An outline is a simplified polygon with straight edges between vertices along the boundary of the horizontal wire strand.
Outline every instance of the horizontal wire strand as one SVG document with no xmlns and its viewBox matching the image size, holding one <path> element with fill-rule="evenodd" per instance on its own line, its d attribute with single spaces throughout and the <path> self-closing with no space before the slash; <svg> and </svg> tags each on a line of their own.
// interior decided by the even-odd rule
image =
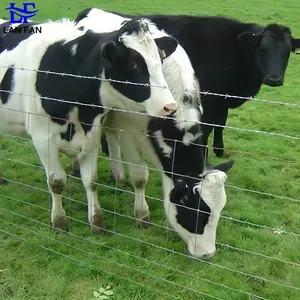
<svg viewBox="0 0 300 300">
<path fill-rule="evenodd" d="M 288 261 L 278 258 L 269 256 L 265 254 L 244 249 L 229 245 L 229 244 L 222 243 L 220 242 L 216 242 L 217 245 L 229 248 L 237 251 L 244 252 L 248 254 L 259 256 L 272 260 L 291 265 L 295 267 L 300 267 L 300 264 L 296 263 L 297 262 Z M 41 209 L 48 212 L 51 212 L 51 210 L 35 204 L 28 202 L 9 196 L 4 195 L 0 193 L 0 196 L 16 201 L 23 204 L 29 205 L 36 208 Z M 127 215 L 122 214 L 115 211 L 113 211 L 101 208 L 104 212 L 115 215 L 133 220 L 138 220 L 137 218 Z M 165 229 L 166 229 L 175 233 L 176 235 L 177 231 L 172 228 L 161 225 L 152 222 L 148 222 L 146 223 L 160 228 Z M 87 206 L 87 204 L 73 199 L 74 202 Z M 28 219 L 35 221 L 34 219 L 28 217 Z"/>
<path fill-rule="evenodd" d="M 218 93 L 207 91 L 202 91 L 198 89 L 188 89 L 170 88 L 167 86 L 163 86 L 148 84 L 143 83 L 131 82 L 127 80 L 123 81 L 119 80 L 102 78 L 94 76 L 93 77 L 89 76 L 75 74 L 67 73 L 61 73 L 48 70 L 31 69 L 20 67 L 11 66 L 10 68 L 24 71 L 28 71 L 46 74 L 57 75 L 64 77 L 70 77 L 82 79 L 88 79 L 108 82 L 119 83 L 129 85 L 152 87 L 164 89 L 168 89 L 171 91 L 180 91 L 184 92 L 189 91 L 199 92 L 200 94 L 217 96 L 226 98 L 232 98 L 244 100 L 258 101 L 260 102 L 287 106 L 299 108 L 300 107 L 300 103 L 291 103 L 282 101 L 274 100 L 270 100 L 262 99 L 254 97 L 248 97 L 226 94 Z M 0 66 L 3 68 L 7 68 L 7 66 Z"/>
<path fill-rule="evenodd" d="M 280 229 L 264 225 L 262 225 L 242 220 L 237 219 L 229 216 L 223 215 L 221 215 L 220 218 L 244 224 L 249 225 L 256 227 L 270 230 L 274 232 L 274 231 L 278 231 L 278 230 L 283 234 L 291 235 L 296 237 L 300 237 L 300 234 L 288 231 L 284 231 Z M 8 182 L 10 182 L 19 185 L 44 192 L 48 194 L 51 193 L 49 192 L 51 191 L 40 188 L 26 184 L 12 180 L 8 179 L 9 178 L 1 177 Z M 197 209 L 186 207 L 185 206 L 180 204 L 176 204 L 177 206 L 184 207 L 187 209 L 196 211 L 208 214 L 207 212 Z M 102 184 L 96 184 L 96 185 L 110 189 L 115 190 L 116 188 Z M 75 202 L 77 202 L 75 199 L 68 197 L 62 195 L 62 198 L 65 199 Z M 127 192 L 127 190 L 117 188 L 118 190 L 123 192 Z M 136 195 L 136 193 L 130 191 L 129 194 L 133 194 Z M 70 175 L 69 176 L 76 179 L 78 179 L 77 178 Z M 106 211 L 110 212 L 108 210 L 103 209 L 101 210 Z M 79 201 L 79 203 L 84 204 L 84 203 Z M 148 198 L 150 197 L 146 196 L 144 196 Z"/>
<path fill-rule="evenodd" d="M 221 299 L 219 298 L 202 292 L 176 283 L 168 280 L 161 277 L 158 277 L 142 271 L 136 268 L 134 268 L 124 264 L 116 262 L 116 261 L 105 258 L 92 252 L 86 251 L 88 250 L 81 249 L 70 244 L 50 237 L 47 237 L 47 239 L 57 242 L 72 248 L 88 254 L 100 259 L 101 259 L 110 263 L 112 263 L 122 267 L 136 271 L 144 275 L 149 276 L 157 280 L 163 281 L 163 282 L 177 286 L 186 290 L 189 291 L 215 299 Z M 41 236 L 43 235 L 27 228 L 25 229 L 37 235 Z M 15 224 L 7 221 L 3 219 L 0 219 L 12 225 L 17 225 Z"/>
<path fill-rule="evenodd" d="M 221 215 L 220 218 L 223 218 L 229 220 L 234 221 L 245 224 L 272 230 L 274 231 L 278 231 L 278 229 L 270 227 L 241 220 L 233 218 L 233 217 Z M 40 191 L 50 194 L 50 191 L 19 182 L 2 177 L 4 179 L 8 182 L 9 182 Z M 98 186 L 107 188 L 112 190 L 116 190 L 134 195 L 136 195 L 136 193 L 131 191 L 123 190 L 125 189 L 116 188 L 103 184 L 97 184 Z M 79 201 L 76 200 L 70 197 L 64 196 L 62 194 L 62 198 L 65 199 L 69 200 L 73 202 L 79 203 L 82 205 L 87 205 L 86 203 Z M 281 231 L 281 233 L 283 233 L 300 237 L 300 234 L 299 234 L 292 232 Z M 193 208 L 185 207 L 186 209 L 193 210 L 207 214 L 209 213 L 207 212 Z M 151 197 L 151 199 L 157 200 L 161 202 L 163 202 L 163 200 L 156 198 Z M 101 209 L 104 211 L 114 213 L 116 213 L 103 208 Z M 176 204 L 177 206 L 184 207 L 184 205 L 178 204 Z M 161 225 L 159 225 L 148 222 L 148 223 L 159 226 Z M 73 177 L 77 180 L 79 178 Z M 146 196 L 144 197 L 146 197 L 150 199 L 150 197 Z"/>
<path fill-rule="evenodd" d="M 136 238 L 122 234 L 121 233 L 106 229 L 102 229 L 105 231 L 112 234 L 115 234 L 122 237 L 151 246 L 155 248 L 169 252 L 175 254 L 188 258 L 195 260 L 199 262 L 207 264 L 241 275 L 249 277 L 274 284 L 285 288 L 292 289 L 300 292 L 300 288 L 285 284 L 280 283 L 272 280 L 270 279 L 263 278 L 259 276 L 232 269 L 228 267 L 214 263 L 210 262 L 210 261 L 198 259 L 199 258 L 189 256 L 183 253 L 177 252 L 173 250 L 163 247 L 157 245 L 152 243 L 146 242 Z M 69 219 L 82 224 L 87 225 L 91 225 L 86 222 L 79 220 L 69 216 L 65 216 Z M 12 214 L 20 217 L 24 216 L 15 212 L 8 210 L 4 208 L 0 208 Z"/>
<path fill-rule="evenodd" d="M 207 95 L 223 96 L 225 99 L 230 98 L 235 98 L 249 100 L 254 100 L 269 103 L 283 105 L 285 105 L 293 107 L 300 107 L 300 104 L 296 103 L 289 103 L 277 101 L 258 99 L 259 98 L 245 97 L 233 96 L 225 94 L 220 94 L 207 92 L 203 92 L 199 91 L 201 93 Z M 276 197 L 276 198 L 293 201 L 298 202 L 300 202 L 300 200 L 293 199 L 289 197 L 279 196 L 274 195 L 262 192 L 251 190 L 250 190 L 227 184 L 226 186 L 231 187 L 229 188 L 237 189 L 242 191 L 253 192 L 266 196 Z M 44 73 L 54 74 L 64 76 L 70 76 L 86 78 L 85 77 L 89 78 L 86 76 L 81 76 L 70 74 L 62 73 L 64 74 L 47 71 L 44 71 Z M 300 139 L 300 137 L 296 137 L 274 133 L 267 133 L 269 134 L 284 137 L 296 139 Z M 222 127 L 227 127 L 233 129 L 237 129 L 249 131 L 250 130 L 244 129 L 243 129 L 227 126 L 219 126 Z M 231 217 L 227 217 L 228 219 L 236 221 L 245 222 L 236 219 L 232 219 Z M 268 132 L 259 131 L 255 131 L 251 130 L 252 132 L 261 133 L 266 133 Z M 137 85 L 137 84 L 130 82 L 125 82 L 127 84 L 132 84 Z M 101 80 L 100 78 L 96 78 L 88 77 L 91 79 L 96 79 Z M 42 70 L 28 70 L 31 71 L 35 71 L 39 72 Z M 255 226 L 259 225 L 252 223 L 248 223 Z M 214 125 L 205 123 L 203 124 L 210 125 Z M 271 228 L 269 227 L 263 226 L 265 227 L 263 228 Z M 297 233 L 296 236 L 300 236 Z M 110 81 L 115 81 L 113 80 L 107 80 Z M 167 87 L 163 87 L 161 88 L 165 88 Z M 123 190 L 127 192 L 129 191 Z M 288 232 L 284 232 L 282 233 L 286 233 Z M 209 296 L 211 295 L 207 295 L 205 296 Z M 266 298 L 262 298 L 260 299 L 264 299 Z M 218 299 L 220 298 L 215 298 Z"/>
<path fill-rule="evenodd" d="M 123 160 L 113 159 L 109 157 L 101 155 L 97 155 L 97 158 L 105 159 L 105 160 L 117 162 L 128 165 L 134 166 L 141 167 L 141 165 L 131 162 L 128 162 Z M 199 180 L 199 177 L 195 177 L 183 174 L 173 172 L 169 171 L 164 171 L 164 173 L 172 175 L 177 175 L 186 178 L 192 179 Z M 153 167 L 147 166 L 148 169 L 152 171 L 162 172 L 161 171 L 163 170 L 155 167 Z M 76 150 L 72 151 L 78 154 L 81 153 L 88 155 L 92 155 L 91 154 L 83 151 L 74 151 Z M 31 140 L 25 138 L 22 138 L 20 139 L 28 142 L 31 142 Z M 69 148 L 64 147 L 60 147 L 60 149 L 65 150 L 69 150 Z M 4 159 L 10 160 L 6 158 L 0 158 L 6 160 Z M 142 165 L 142 167 L 145 167 L 145 165 Z M 15 161 L 11 159 L 10 159 L 11 161 Z M 202 145 L 198 145 L 196 146 L 200 146 Z M 17 137 L 12 137 L 15 138 Z"/>
<path fill-rule="evenodd" d="M 261 130 L 249 129 L 237 127 L 204 122 L 200 121 L 192 121 L 197 124 L 223 128 L 228 128 L 240 131 L 243 131 L 257 133 L 285 138 L 297 140 L 300 140 L 300 136 L 293 136 L 285 134 L 272 132 L 263 131 Z M 54 98 L 50 97 L 40 96 L 41 99 L 54 101 L 71 104 L 82 106 L 86 106 L 94 108 L 100 108 L 107 109 L 111 111 L 116 111 L 129 113 L 151 117 L 148 113 L 144 112 L 133 111 L 110 107 L 106 107 L 102 105 L 88 104 L 84 103 L 80 103 L 73 101 L 68 101 L 61 99 Z M 36 98 L 36 96 L 28 95 L 22 93 L 18 93 L 0 89 L 0 92 L 11 94 L 15 94 L 21 96 Z M 25 114 L 32 114 L 30 113 L 19 110 L 10 108 L 1 107 L 1 109 L 10 111 L 21 112 Z M 162 116 L 155 116 L 155 118 L 166 119 L 174 120 L 174 117 Z M 176 120 L 185 122 L 187 120 L 177 118 Z M 44 116 L 43 114 L 38 116 Z"/>
<path fill-rule="evenodd" d="M 247 295 L 257 297 L 255 298 L 266 300 L 266 298 L 247 292 L 226 286 L 226 285 L 218 283 L 208 279 L 196 276 L 196 275 L 189 273 L 158 263 L 146 259 L 128 252 L 120 250 L 116 248 L 106 245 L 101 244 L 96 242 L 79 236 L 68 231 L 68 235 L 70 235 L 85 241 L 87 241 L 93 244 L 115 251 L 146 262 L 147 263 L 153 264 L 157 266 L 163 267 L 169 270 L 177 272 L 185 276 L 190 276 L 196 279 L 207 282 L 214 285 L 237 292 Z M 32 219 L 23 215 L 22 216 L 22 217 L 28 220 L 33 222 L 44 226 L 50 228 L 51 226 L 47 224 L 34 219 Z M 4 219 L 0 219 L 8 223 L 16 226 L 22 228 L 22 226 L 8 221 Z M 36 232 L 27 228 L 25 229 L 28 231 Z M 41 236 L 43 234 L 37 233 Z"/>
<path fill-rule="evenodd" d="M 41 248 L 45 250 L 62 256 L 78 263 L 80 263 L 86 265 L 90 267 L 94 266 L 90 265 L 83 261 L 60 252 L 44 246 L 25 239 L 19 236 L 6 231 L 2 229 L 0 229 L 0 231 L 10 236 L 14 237 L 30 244 Z M 147 287 L 148 289 L 148 286 L 137 282 L 127 277 L 124 277 L 108 271 L 104 271 L 102 268 L 100 272 L 102 272 L 111 276 L 115 276 L 116 277 L 133 283 L 139 285 L 143 287 Z M 151 290 L 155 290 L 156 292 L 164 294 L 174 299 L 178 299 L 178 297 L 169 294 L 155 288 L 151 286 Z M 99 269 L 96 270 L 99 271 Z"/>
<path fill-rule="evenodd" d="M 248 156 L 261 158 L 271 160 L 273 160 L 280 163 L 291 164 L 295 165 L 300 166 L 300 162 L 283 159 L 278 158 L 278 157 L 263 155 L 257 153 L 246 151 L 237 150 L 226 148 L 222 148 L 225 152 L 228 152 L 236 154 L 241 154 L 245 156 L 247 155 Z M 8 138 L 19 139 L 22 141 L 31 142 L 33 149 L 34 147 L 30 138 L 24 138 L 16 136 L 13 136 L 5 134 L 1 134 L 2 136 L 6 136 Z M 98 155 L 97 156 L 98 158 L 102 158 L 110 161 L 114 161 L 119 162 L 125 164 L 132 164 L 131 162 L 127 162 L 123 160 L 120 160 L 104 156 Z M 152 135 L 148 134 L 142 134 L 141 132 L 125 130 L 116 129 L 117 130 L 120 131 L 135 134 L 137 134 L 149 137 L 153 137 Z M 196 145 L 200 147 L 203 147 L 208 148 L 208 146 L 203 144 L 196 144 L 191 142 L 191 145 Z M 105 126 L 100 126 L 103 128 L 107 129 L 116 130 L 113 128 Z M 74 153 L 84 153 L 86 152 L 81 152 L 78 150 L 73 150 Z M 174 140 L 170 139 L 166 138 L 165 140 L 173 141 Z M 70 149 L 68 148 L 62 147 L 62 149 Z M 160 169 L 155 168 L 152 170 L 158 170 Z M 221 148 L 217 148 L 215 147 L 213 148 L 220 149 L 222 149 Z M 176 141 L 179 142 L 181 141 Z M 5 159 L 7 158 L 2 158 Z"/>
<path fill-rule="evenodd" d="M 273 194 L 245 188 L 225 183 L 225 186 L 234 189 L 251 193 L 253 193 L 269 197 L 271 197 L 284 200 L 288 200 L 294 202 L 300 203 L 300 199 L 295 199 L 290 197 L 278 195 Z M 2 157 L 0 157 L 0 160 L 4 160 L 9 161 L 14 163 L 18 163 L 22 165 L 29 166 L 43 170 L 45 169 L 41 166 L 36 165 L 28 163 L 22 161 L 18 161 L 13 159 Z M 128 165 L 139 166 L 141 166 L 140 165 L 133 163 L 115 159 L 112 159 L 104 156 L 98 155 L 98 158 L 102 158 L 111 161 L 113 161 Z M 131 193 L 135 195 L 137 193 L 126 190 L 121 189 L 116 187 L 112 187 L 98 183 L 98 185 L 103 186 L 106 188 L 113 189 L 117 189 L 118 191 Z M 161 199 L 146 195 L 145 197 L 162 202 L 162 200 Z M 147 166 L 147 168 L 153 171 L 162 172 L 159 169 Z M 80 180 L 80 178 L 78 178 L 70 174 L 66 174 L 67 176 L 72 178 L 75 179 Z M 185 175 L 175 173 L 173 174 L 180 175 L 185 178 Z M 187 178 L 198 179 L 193 177 L 187 176 Z"/>
</svg>

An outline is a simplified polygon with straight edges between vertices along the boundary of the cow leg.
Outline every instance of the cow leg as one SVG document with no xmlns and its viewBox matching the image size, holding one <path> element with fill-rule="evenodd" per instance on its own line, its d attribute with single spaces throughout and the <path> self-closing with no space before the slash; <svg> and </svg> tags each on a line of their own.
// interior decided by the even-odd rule
<svg viewBox="0 0 300 300">
<path fill-rule="evenodd" d="M 129 174 L 129 178 L 135 190 L 134 216 L 137 219 L 136 222 L 137 227 L 142 228 L 147 228 L 151 225 L 148 222 L 150 221 L 149 214 L 149 207 L 146 201 L 145 196 L 145 187 L 147 183 L 149 175 L 148 169 L 146 166 L 139 163 L 138 166 L 136 165 L 129 164 L 128 167 Z"/>
<path fill-rule="evenodd" d="M 103 154 L 104 152 L 106 156 L 109 157 L 109 148 L 105 133 L 102 133 L 101 138 L 101 147 Z"/>
<path fill-rule="evenodd" d="M 99 233 L 101 234 L 106 233 L 106 228 L 104 222 L 100 205 L 98 200 L 97 191 L 97 183 L 98 179 L 97 172 L 97 164 L 98 146 L 94 146 L 90 151 L 85 150 L 85 154 L 80 158 L 78 162 L 80 167 L 81 178 L 86 191 L 88 202 L 88 217 L 91 228 L 92 233 Z"/>
<path fill-rule="evenodd" d="M 123 183 L 125 182 L 124 168 L 121 162 L 121 156 L 119 143 L 116 136 L 115 135 L 111 130 L 105 130 L 106 136 L 104 133 L 101 137 L 101 145 L 102 150 L 106 155 L 110 157 L 110 164 L 113 176 L 115 179 Z M 80 178 L 81 177 L 80 170 L 80 166 L 78 161 L 74 160 L 72 163 L 73 176 Z"/>
<path fill-rule="evenodd" d="M 116 133 L 111 130 L 107 129 L 104 130 L 105 134 L 104 136 L 103 134 L 104 139 L 106 135 L 107 146 L 109 150 L 110 162 L 111 169 L 113 174 L 113 177 L 117 180 L 124 183 L 125 179 L 124 170 L 123 165 L 121 161 L 121 153 L 119 141 L 116 135 Z M 102 140 L 101 143 L 103 142 Z"/>
<path fill-rule="evenodd" d="M 220 158 L 222 157 L 224 158 L 228 157 L 224 150 L 223 133 L 224 127 L 219 127 L 219 126 L 214 128 L 214 135 L 213 146 L 213 150 L 216 156 Z M 226 124 L 227 119 L 228 115 L 228 109 L 223 109 L 225 110 L 221 110 L 218 114 L 218 125 L 225 126 Z"/>
<path fill-rule="evenodd" d="M 202 136 L 202 141 L 201 139 L 203 146 L 206 146 L 206 153 L 204 153 L 205 160 L 207 161 L 208 159 L 208 152 L 209 154 L 208 147 L 208 140 L 209 136 L 213 130 L 213 126 L 206 125 L 202 125 L 202 131 L 203 135 Z M 202 121 L 205 123 L 209 123 L 210 122 Z"/>
<path fill-rule="evenodd" d="M 80 165 L 77 159 L 74 159 L 72 162 L 72 174 L 74 177 L 81 178 L 80 167 Z"/>
<path fill-rule="evenodd" d="M 32 136 L 32 140 L 46 173 L 48 187 L 50 191 L 52 198 L 51 223 L 54 229 L 65 231 L 69 231 L 69 224 L 67 216 L 62 204 L 62 193 L 64 189 L 66 182 L 66 174 L 59 161 L 59 152 L 57 147 L 54 142 L 49 139 L 45 139 L 38 137 Z"/>
<path fill-rule="evenodd" d="M 124 134 L 124 137 L 122 134 L 120 141 L 120 145 L 122 149 L 123 156 L 128 165 L 129 179 L 135 191 L 134 214 L 136 221 L 136 225 L 140 228 L 147 228 L 150 224 L 146 222 L 150 222 L 149 215 L 149 207 L 146 201 L 145 196 L 145 187 L 147 183 L 149 175 L 148 168 L 144 165 L 143 160 L 134 142 L 134 138 L 131 138 L 130 134 Z"/>
</svg>

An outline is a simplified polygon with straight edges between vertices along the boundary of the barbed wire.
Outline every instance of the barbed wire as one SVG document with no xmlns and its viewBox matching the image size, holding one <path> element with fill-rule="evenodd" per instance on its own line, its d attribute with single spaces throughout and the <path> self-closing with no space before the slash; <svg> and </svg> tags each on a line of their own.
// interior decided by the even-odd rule
<svg viewBox="0 0 300 300">
<path fill-rule="evenodd" d="M 106 109 L 111 111 L 131 113 L 134 114 L 146 116 L 151 118 L 152 116 L 145 112 L 132 111 L 113 107 L 107 107 L 102 105 L 90 104 L 62 99 L 55 98 L 43 96 L 39 96 L 41 99 L 54 101 L 71 104 L 82 106 L 86 106 L 94 108 L 101 108 Z M 300 136 L 294 136 L 278 133 L 259 130 L 242 128 L 226 125 L 222 125 L 200 121 L 192 121 L 195 123 L 201 125 L 224 128 L 228 128 L 240 131 L 243 131 L 257 133 L 291 139 L 300 140 Z M 11 94 L 16 94 L 22 96 L 35 98 L 37 97 L 29 94 L 18 93 L 0 89 L 0 92 L 3 92 Z M 26 114 L 31 114 L 31 113 L 20 110 L 4 107 L 0 108 L 3 109 L 16 112 L 20 112 Z M 155 116 L 155 118 L 174 120 L 174 117 L 164 116 Z M 182 121 L 188 121 L 183 119 L 178 118 L 175 120 Z M 49 117 L 46 114 L 45 117 Z M 42 116 L 44 115 L 36 114 Z"/>
<path fill-rule="evenodd" d="M 297 165 L 300 165 L 300 162 L 293 161 L 279 158 L 274 156 L 264 155 L 258 153 L 233 149 L 225 148 L 224 150 L 231 153 L 235 153 L 257 157 L 265 159 L 274 160 L 281 163 L 285 163 Z M 117 131 L 121 133 L 125 132 L 126 133 L 130 133 L 134 135 L 140 135 L 152 138 L 156 138 L 156 136 L 149 133 L 145 133 L 137 130 L 131 130 L 112 127 L 105 125 L 100 125 L 99 127 L 108 130 Z M 7 134 L 3 133 L 2 136 L 6 136 L 10 138 L 20 139 L 31 142 L 31 139 L 18 136 L 14 136 Z M 195 146 L 208 148 L 208 145 L 200 143 L 190 142 L 190 144 Z M 83 126 L 84 125 L 97 127 L 99 126 L 88 123 L 82 122 Z M 164 140 L 167 141 L 174 142 L 174 139 L 164 137 Z M 24 112 L 20 110 L 12 110 L 8 108 L 2 108 L 9 111 Z M 73 152 L 80 153 L 89 154 L 78 150 L 72 150 Z M 40 114 L 26 112 L 26 114 L 29 114 L 41 116 Z M 62 121 L 69 121 L 68 119 L 60 118 L 56 118 Z M 184 144 L 184 142 L 179 140 L 175 140 L 178 143 Z M 42 117 L 50 119 L 52 118 L 46 115 Z M 110 158 L 110 160 L 118 161 L 118 160 Z M 107 159 L 107 157 L 99 156 L 97 157 L 101 157 Z M 119 162 L 126 163 L 126 161 L 121 161 Z M 61 148 L 65 150 L 70 148 Z M 219 148 L 214 147 L 218 150 Z"/>
<path fill-rule="evenodd" d="M 56 75 L 63 77 L 72 77 L 82 79 L 86 79 L 118 83 L 129 85 L 143 86 L 148 87 L 152 87 L 164 89 L 168 89 L 171 91 L 180 91 L 184 92 L 191 91 L 197 92 L 201 94 L 208 95 L 223 97 L 226 99 L 229 98 L 234 98 L 244 100 L 258 101 L 266 103 L 282 105 L 293 107 L 300 108 L 300 103 L 290 103 L 282 101 L 261 99 L 254 97 L 246 97 L 234 95 L 218 93 L 207 91 L 202 91 L 200 86 L 200 90 L 196 89 L 189 89 L 169 88 L 168 86 L 164 86 L 149 84 L 126 81 L 98 77 L 96 76 L 88 76 L 76 74 L 67 73 L 63 72 L 56 72 L 48 70 L 30 69 L 22 67 L 10 66 L 10 68 L 19 70 L 28 71 L 47 74 Z M 7 66 L 0 66 L 3 68 L 7 68 Z"/>
<path fill-rule="evenodd" d="M 260 277 L 252 274 L 249 274 L 207 261 L 203 261 L 196 258 L 192 258 L 203 263 L 207 263 L 213 266 L 238 274 L 253 278 L 298 291 L 300 291 L 300 288 Z M 226 99 L 231 98 L 259 101 L 265 103 L 283 105 L 295 108 L 300 108 L 300 103 L 291 103 L 247 97 L 234 96 L 225 94 L 211 93 L 207 91 L 197 91 L 205 95 L 220 96 Z M 199 124 L 225 128 L 262 134 L 297 140 L 299 140 L 300 136 L 295 136 L 273 132 L 235 127 L 231 126 L 214 124 L 199 122 Z M 240 251 L 249 254 L 291 265 L 296 267 L 300 266 L 297 262 L 292 262 L 266 255 L 262 253 L 252 251 L 217 242 L 216 244 L 236 251 Z M 290 235 L 296 237 L 300 237 L 299 233 L 285 231 L 268 226 L 237 219 L 221 214 L 221 218 L 235 222 L 263 229 L 272 230 L 273 232 L 278 231 L 282 234 Z M 89 106 L 94 108 L 99 107 L 117 111 L 136 114 L 151 117 L 148 113 L 131 111 L 115 108 L 106 107 L 99 105 L 88 104 L 69 101 L 48 97 L 39 97 L 42 99 L 61 102 L 71 104 Z M 225 184 L 225 186 L 239 191 L 255 193 L 263 196 L 276 198 L 300 203 L 300 200 L 289 197 L 276 195 L 268 193 L 244 188 L 231 184 Z M 150 245 L 159 249 L 187 257 L 185 254 L 150 243 L 133 238 L 117 232 L 105 229 L 107 232 L 114 233 L 126 238 Z M 38 70 L 31 70 L 24 68 L 15 68 L 27 71 L 33 71 L 55 75 L 76 77 L 84 79 L 104 80 L 100 78 L 84 76 L 74 74 L 60 73 Z M 267 299 L 244 291 L 238 290 L 216 282 L 205 279 L 203 280 L 220 287 L 248 295 L 260 299 Z M 115 198 L 117 191 L 124 192 L 135 195 L 137 195 L 137 193 L 116 187 L 111 187 L 107 185 L 97 183 L 98 186 L 108 188 L 115 191 Z M 12 183 L 21 185 L 48 193 L 50 191 L 28 185 L 2 177 L 7 181 Z M 136 220 L 136 218 L 122 214 L 116 212 L 116 206 L 114 211 L 101 208 L 104 212 Z M 140 84 L 127 81 L 121 81 L 109 79 L 103 79 L 106 81 L 134 85 L 152 86 L 148 84 Z M 35 96 L 18 93 L 0 89 L 1 92 L 36 98 Z M 189 290 L 193 292 L 216 299 L 222 299 L 193 289 Z M 133 164 L 125 161 L 113 159 L 102 156 L 97 156 L 105 159 L 127 164 Z M 169 284 L 177 285 L 178 284 L 158 276 L 157 280 L 161 280 Z M 172 228 L 149 222 L 148 223 L 175 232 Z M 73 220 L 77 222 L 89 225 L 88 223 L 81 221 L 67 215 L 69 220 Z M 68 197 L 63 196 L 63 198 L 85 205 L 87 204 Z M 59 254 L 55 251 L 44 246 L 32 243 L 46 250 Z M 42 169 L 45 169 L 42 167 L 27 163 L 18 162 L 28 166 L 32 166 Z M 27 218 L 31 221 L 50 226 L 46 224 L 31 218 Z M 164 201 L 155 197 L 145 196 L 146 198 L 155 200 Z M 174 269 L 172 270 L 189 276 L 193 275 Z M 28 114 L 28 112 L 7 108 L 11 111 L 16 111 Z M 166 117 L 159 116 L 156 118 L 171 119 L 175 119 L 172 117 Z M 247 152 L 232 150 L 232 152 L 243 154 Z M 168 89 L 168 87 L 156 86 L 151 85 L 154 87 Z M 62 243 L 79 250 L 82 250 L 66 243 Z M 10 211 L 9 212 L 21 217 L 26 217 Z M 158 169 L 146 167 L 151 170 L 162 171 Z M 25 201 L 17 200 L 23 203 L 34 205 Z M 66 175 L 70 178 L 79 179 L 71 175 Z M 85 250 L 85 252 L 97 257 L 98 256 Z M 8 161 L 17 162 L 12 159 L 4 158 Z M 113 248 L 117 251 L 123 253 L 127 252 Z M 184 289 L 190 289 L 186 287 L 179 285 L 178 286 Z M 148 273 L 143 272 L 146 276 L 153 276 Z M 298 162 L 287 162 L 298 165 Z M 6 232 L 8 234 L 17 238 L 19 237 Z M 186 91 L 182 89 L 170 89 L 175 90 Z M 279 158 L 269 158 L 279 161 Z M 133 257 L 143 259 L 137 255 Z M 73 235 L 81 239 L 81 237 L 73 234 Z M 20 226 L 11 222 L 12 225 Z M 43 208 L 36 205 L 34 207 Z M 11 223 L 3 219 L 6 223 Z M 171 295 L 168 296 L 179 299 Z M 265 157 L 266 156 L 258 155 L 257 156 Z M 133 269 L 139 272 L 139 269 Z M 155 263 L 151 261 L 147 261 L 151 263 Z M 162 293 L 159 289 L 158 293 Z M 49 209 L 44 209 L 49 212 Z M 2 107 L 0 109 L 7 109 Z M 196 210 L 192 208 L 186 208 L 190 209 Z M 29 141 L 29 139 L 23 139 Z M 54 239 L 57 242 L 61 242 Z M 67 258 L 68 256 L 63 254 Z M 169 268 L 163 265 L 165 268 Z M 28 228 L 25 229 L 30 231 Z"/>
</svg>

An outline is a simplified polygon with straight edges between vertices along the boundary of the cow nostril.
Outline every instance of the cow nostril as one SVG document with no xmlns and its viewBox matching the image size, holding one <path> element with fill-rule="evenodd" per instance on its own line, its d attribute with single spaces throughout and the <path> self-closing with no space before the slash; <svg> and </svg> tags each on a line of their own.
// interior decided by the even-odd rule
<svg viewBox="0 0 300 300">
<path fill-rule="evenodd" d="M 213 252 L 208 254 L 203 255 L 202 258 L 202 259 L 207 260 L 208 260 L 213 257 L 216 253 L 216 251 Z"/>
<path fill-rule="evenodd" d="M 167 115 L 172 114 L 175 112 L 176 112 L 177 108 L 177 104 L 175 103 L 171 103 L 173 104 L 168 104 L 163 107 L 165 108 L 163 108 L 165 113 L 167 113 Z"/>
<path fill-rule="evenodd" d="M 279 86 L 283 85 L 283 80 L 282 76 L 273 75 L 269 75 L 265 78 L 264 83 L 270 86 Z"/>
<path fill-rule="evenodd" d="M 269 78 L 272 82 L 273 81 L 277 82 L 281 80 L 281 77 L 280 77 L 276 75 L 270 75 Z"/>
</svg>

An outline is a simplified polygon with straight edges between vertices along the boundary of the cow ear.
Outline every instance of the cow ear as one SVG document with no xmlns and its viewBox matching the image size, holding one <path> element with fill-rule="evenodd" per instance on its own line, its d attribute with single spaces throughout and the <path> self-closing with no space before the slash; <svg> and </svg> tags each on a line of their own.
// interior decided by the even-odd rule
<svg viewBox="0 0 300 300">
<path fill-rule="evenodd" d="M 238 41 L 241 45 L 246 46 L 256 46 L 260 41 L 261 35 L 260 33 L 256 34 L 255 34 L 252 32 L 242 32 L 237 38 Z"/>
<path fill-rule="evenodd" d="M 175 39 L 171 37 L 166 36 L 164 37 L 163 37 L 155 39 L 155 41 L 158 47 L 162 51 L 163 55 L 163 59 L 164 59 L 169 56 L 176 50 L 178 43 L 179 42 Z"/>
<path fill-rule="evenodd" d="M 300 54 L 300 39 L 296 39 L 292 38 L 292 52 L 294 52 L 296 54 Z"/>
<path fill-rule="evenodd" d="M 102 44 L 101 47 L 101 53 L 104 60 L 104 66 L 108 68 L 111 68 L 118 59 L 120 55 L 119 50 L 119 49 L 116 43 L 112 41 L 108 41 L 108 42 Z"/>
<path fill-rule="evenodd" d="M 222 163 L 218 165 L 213 167 L 213 169 L 225 172 L 226 174 L 227 172 L 227 171 L 231 169 L 235 162 L 234 160 L 230 160 L 230 161 L 223 163 Z"/>
<path fill-rule="evenodd" d="M 188 190 L 188 188 L 186 184 L 183 180 L 176 180 L 174 183 L 174 188 L 171 190 L 170 195 L 170 202 L 175 203 L 173 204 L 178 204 L 182 203 L 182 198 L 187 194 Z"/>
</svg>

